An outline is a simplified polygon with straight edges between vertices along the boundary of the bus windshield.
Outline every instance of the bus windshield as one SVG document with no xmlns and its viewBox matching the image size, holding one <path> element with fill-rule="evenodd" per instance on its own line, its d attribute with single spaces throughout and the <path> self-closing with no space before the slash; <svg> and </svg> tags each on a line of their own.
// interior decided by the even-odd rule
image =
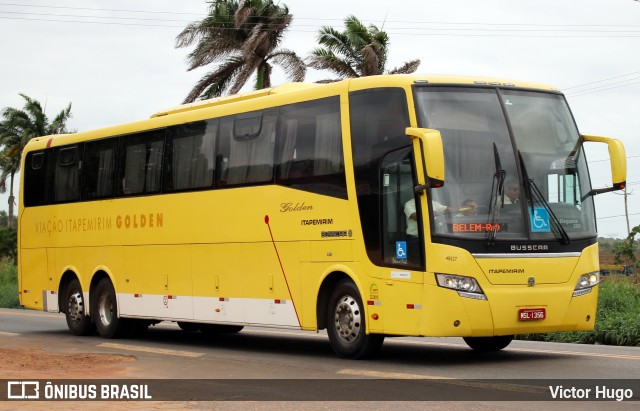
<svg viewBox="0 0 640 411">
<path fill-rule="evenodd" d="M 433 237 L 441 236 L 494 241 L 536 239 L 569 241 L 573 239 L 593 237 L 596 233 L 593 199 L 588 196 L 590 185 L 585 158 L 578 132 L 564 98 L 560 94 L 490 88 L 437 87 L 416 87 L 416 102 L 420 127 L 440 130 L 445 154 L 445 186 L 429 190 Z"/>
</svg>

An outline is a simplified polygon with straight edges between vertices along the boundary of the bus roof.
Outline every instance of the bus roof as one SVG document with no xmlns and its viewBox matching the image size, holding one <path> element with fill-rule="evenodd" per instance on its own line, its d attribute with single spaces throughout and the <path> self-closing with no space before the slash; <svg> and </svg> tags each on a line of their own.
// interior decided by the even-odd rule
<svg viewBox="0 0 640 411">
<path fill-rule="evenodd" d="M 312 88 L 321 86 L 320 84 L 302 83 L 289 83 L 283 85 L 254 91 L 245 93 L 237 94 L 215 98 L 182 105 L 154 113 L 151 118 L 159 117 L 174 114 L 232 103 L 262 97 L 269 95 Z"/>
<path fill-rule="evenodd" d="M 53 145 L 65 144 L 92 138 L 99 138 L 109 135 L 125 134 L 156 127 L 164 127 L 168 124 L 172 124 L 177 120 L 169 117 L 184 115 L 189 113 L 195 116 L 184 117 L 177 122 L 193 121 L 193 118 L 202 117 L 209 114 L 199 113 L 208 109 L 219 108 L 271 96 L 302 93 L 307 97 L 312 94 L 338 93 L 380 87 L 405 87 L 413 85 L 431 84 L 444 85 L 464 85 L 480 87 L 492 86 L 496 87 L 519 88 L 557 92 L 557 89 L 548 85 L 533 83 L 493 78 L 466 76 L 429 75 L 387 75 L 363 77 L 343 80 L 326 84 L 314 83 L 290 83 L 265 89 L 200 101 L 171 108 L 154 113 L 151 118 L 72 134 L 36 137 L 29 141 L 27 151 L 40 149 Z"/>
<path fill-rule="evenodd" d="M 384 87 L 391 84 L 404 85 L 413 83 L 418 84 L 453 84 L 483 86 L 496 86 L 513 87 L 554 91 L 559 91 L 548 85 L 492 78 L 465 76 L 425 75 L 384 75 L 382 76 L 371 76 L 353 79 L 347 79 L 328 84 L 344 83 L 350 89 L 358 89 L 372 87 L 384 80 Z M 151 118 L 187 112 L 263 97 L 270 95 L 292 92 L 327 86 L 327 84 L 313 83 L 289 83 L 282 85 L 250 92 L 215 98 L 182 105 L 154 113 Z"/>
</svg>

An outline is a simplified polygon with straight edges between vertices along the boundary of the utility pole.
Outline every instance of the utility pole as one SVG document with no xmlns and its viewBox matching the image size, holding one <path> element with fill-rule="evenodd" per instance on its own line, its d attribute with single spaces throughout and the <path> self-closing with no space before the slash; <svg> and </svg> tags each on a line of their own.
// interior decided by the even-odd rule
<svg viewBox="0 0 640 411">
<path fill-rule="evenodd" d="M 627 236 L 631 233 L 631 229 L 629 220 L 628 203 L 628 196 L 632 195 L 633 193 L 634 192 L 629 192 L 627 191 L 627 187 L 625 185 L 624 192 L 622 193 L 614 193 L 614 194 L 623 196 L 624 200 L 624 207 L 626 223 L 627 232 Z M 640 0 L 636 0 L 639 1 L 640 3 Z"/>
<path fill-rule="evenodd" d="M 627 234 L 629 235 L 631 231 L 630 227 L 629 218 L 627 196 L 628 198 L 627 188 L 625 184 L 624 193 L 624 205 L 626 221 L 627 229 Z"/>
</svg>

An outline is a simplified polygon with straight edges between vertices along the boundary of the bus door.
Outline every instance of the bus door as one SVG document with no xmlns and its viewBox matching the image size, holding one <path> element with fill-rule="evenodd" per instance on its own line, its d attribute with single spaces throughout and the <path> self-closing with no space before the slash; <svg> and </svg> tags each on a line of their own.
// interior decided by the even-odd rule
<svg viewBox="0 0 640 411">
<path fill-rule="evenodd" d="M 415 195 L 416 178 L 412 146 L 388 152 L 382 159 L 380 176 L 381 228 L 383 264 L 389 268 L 382 272 L 384 277 L 381 292 L 383 309 L 386 316 L 395 320 L 384 322 L 385 332 L 391 334 L 416 334 L 419 329 L 422 307 L 424 259 L 424 247 L 422 221 L 422 202 L 424 195 Z"/>
</svg>

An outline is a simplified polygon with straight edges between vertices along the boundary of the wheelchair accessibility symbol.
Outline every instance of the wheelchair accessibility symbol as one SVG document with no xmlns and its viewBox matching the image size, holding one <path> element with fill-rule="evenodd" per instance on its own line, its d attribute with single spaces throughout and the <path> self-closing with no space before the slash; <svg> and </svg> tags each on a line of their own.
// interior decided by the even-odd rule
<svg viewBox="0 0 640 411">
<path fill-rule="evenodd" d="M 551 230 L 548 211 L 542 207 L 533 207 L 531 210 L 531 232 L 550 232 Z"/>
<path fill-rule="evenodd" d="M 396 258 L 399 259 L 407 259 L 407 245 L 406 241 L 396 241 Z"/>
</svg>

